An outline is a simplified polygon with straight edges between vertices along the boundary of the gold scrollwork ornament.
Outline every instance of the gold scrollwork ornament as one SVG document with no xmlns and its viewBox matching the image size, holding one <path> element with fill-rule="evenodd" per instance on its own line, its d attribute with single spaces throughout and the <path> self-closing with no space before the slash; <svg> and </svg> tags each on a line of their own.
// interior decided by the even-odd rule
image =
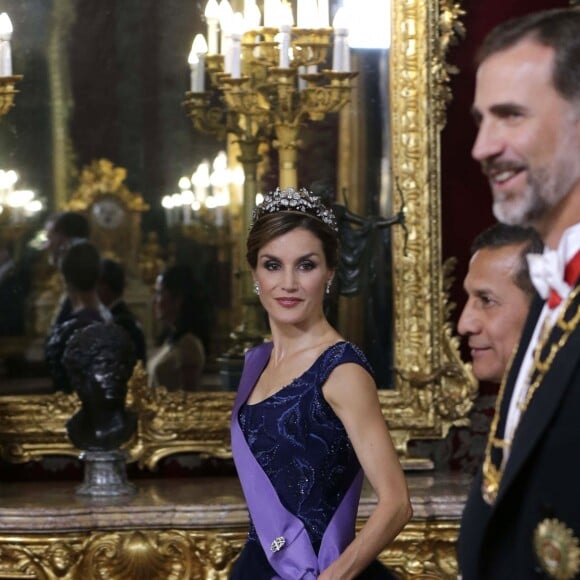
<svg viewBox="0 0 580 580">
<path fill-rule="evenodd" d="M 552 578 L 559 580 L 568 580 L 576 577 L 580 570 L 580 542 L 574 535 L 572 530 L 562 522 L 554 518 L 546 518 L 539 523 L 534 532 L 534 549 L 539 562 L 543 570 Z"/>
</svg>

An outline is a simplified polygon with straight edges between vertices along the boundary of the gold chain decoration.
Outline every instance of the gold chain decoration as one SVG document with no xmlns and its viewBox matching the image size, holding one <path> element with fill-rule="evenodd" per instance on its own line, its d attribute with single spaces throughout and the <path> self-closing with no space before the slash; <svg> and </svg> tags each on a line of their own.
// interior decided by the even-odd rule
<svg viewBox="0 0 580 580">
<path fill-rule="evenodd" d="M 567 316 L 580 292 L 580 286 L 576 286 L 569 296 L 567 303 L 559 315 L 552 332 L 546 332 L 544 337 L 541 337 L 533 353 L 533 364 L 530 374 L 530 381 L 534 380 L 528 389 L 524 402 L 519 406 L 522 416 L 556 356 L 568 339 L 570 335 L 580 322 L 580 305 L 577 306 L 574 315 L 570 317 Z M 508 377 L 510 373 L 506 371 L 501 384 L 496 401 L 494 413 L 486 446 L 483 466 L 482 497 L 490 506 L 494 503 L 498 493 L 500 484 L 503 474 L 503 466 L 497 467 L 492 460 L 492 451 L 493 447 L 504 449 L 510 445 L 511 441 L 497 437 L 497 431 L 500 413 Z M 560 330 L 562 333 L 559 339 L 549 346 L 548 340 L 556 329 Z M 516 347 L 507 368 L 510 369 L 518 347 Z M 548 345 L 549 349 L 546 355 L 542 360 L 541 356 Z"/>
</svg>

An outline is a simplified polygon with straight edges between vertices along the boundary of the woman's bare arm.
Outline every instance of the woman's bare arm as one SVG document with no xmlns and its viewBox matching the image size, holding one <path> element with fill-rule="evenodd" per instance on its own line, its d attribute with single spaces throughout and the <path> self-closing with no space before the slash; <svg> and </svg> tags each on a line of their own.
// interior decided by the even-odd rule
<svg viewBox="0 0 580 580">
<path fill-rule="evenodd" d="M 406 481 L 380 407 L 376 385 L 370 374 L 357 364 L 349 363 L 337 367 L 331 374 L 323 389 L 325 397 L 344 425 L 366 476 L 376 494 L 378 501 L 377 506 L 360 532 L 339 558 L 318 577 L 322 580 L 351 579 L 361 573 L 398 534 L 411 517 L 412 511 Z"/>
</svg>

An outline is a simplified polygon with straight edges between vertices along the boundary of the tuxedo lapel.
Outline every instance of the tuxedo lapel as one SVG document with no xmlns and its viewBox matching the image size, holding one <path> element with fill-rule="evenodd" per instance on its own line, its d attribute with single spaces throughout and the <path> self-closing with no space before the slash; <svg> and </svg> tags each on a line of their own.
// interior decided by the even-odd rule
<svg viewBox="0 0 580 580">
<path fill-rule="evenodd" d="M 506 387 L 500 407 L 497 412 L 499 412 L 500 416 L 498 424 L 497 435 L 502 438 L 505 434 L 505 427 L 511 399 L 520 368 L 544 304 L 544 301 L 537 293 L 531 305 L 517 349 L 514 359 L 508 371 L 508 375 L 506 381 Z M 497 455 L 493 457 L 494 463 L 498 468 L 501 461 L 501 455 L 498 448 Z"/>
<path fill-rule="evenodd" d="M 535 447 L 542 438 L 543 434 L 559 407 L 561 399 L 569 385 L 570 377 L 577 365 L 580 348 L 580 326 L 574 329 L 552 362 L 550 367 L 532 398 L 527 409 L 523 414 L 516 432 L 498 495 L 498 501 L 501 499 Z M 580 305 L 580 293 L 572 305 L 573 313 Z"/>
</svg>

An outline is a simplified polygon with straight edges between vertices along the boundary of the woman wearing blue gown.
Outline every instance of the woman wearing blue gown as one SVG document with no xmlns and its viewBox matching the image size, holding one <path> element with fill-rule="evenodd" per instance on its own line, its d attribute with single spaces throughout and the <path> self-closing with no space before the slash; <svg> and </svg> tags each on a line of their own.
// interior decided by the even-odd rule
<svg viewBox="0 0 580 580">
<path fill-rule="evenodd" d="M 267 195 L 254 212 L 252 228 L 247 241 L 247 257 L 254 279 L 254 286 L 268 317 L 273 340 L 248 351 L 232 417 L 232 450 L 250 515 L 250 529 L 247 541 L 229 576 L 234 580 L 363 578 L 368 579 L 394 577 L 375 559 L 408 522 L 412 512 L 405 479 L 381 411 L 375 382 L 366 358 L 356 346 L 344 340 L 325 318 L 323 310 L 324 295 L 330 291 L 338 260 L 337 223 L 332 211 L 306 190 L 277 190 Z M 359 533 L 355 535 L 355 522 L 364 475 L 377 495 L 377 506 Z"/>
</svg>

